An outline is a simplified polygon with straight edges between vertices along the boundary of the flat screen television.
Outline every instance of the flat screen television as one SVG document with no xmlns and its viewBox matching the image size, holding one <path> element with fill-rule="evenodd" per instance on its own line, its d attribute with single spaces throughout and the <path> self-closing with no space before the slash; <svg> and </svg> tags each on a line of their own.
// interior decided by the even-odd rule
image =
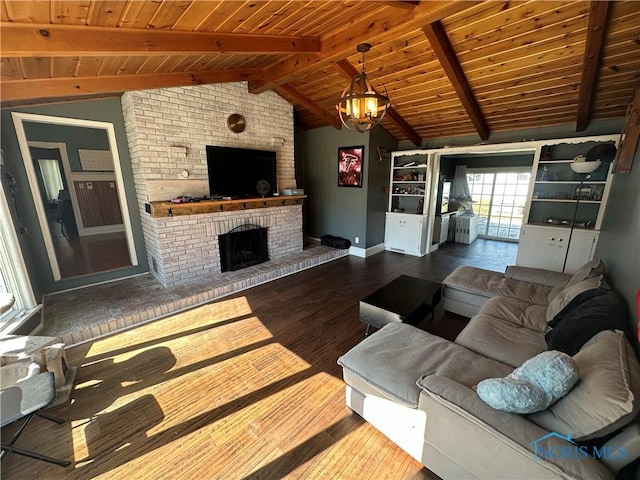
<svg viewBox="0 0 640 480">
<path fill-rule="evenodd" d="M 215 146 L 206 146 L 206 152 L 210 193 L 211 197 L 251 198 L 267 196 L 272 196 L 277 190 L 276 152 L 250 149 Z"/>
</svg>

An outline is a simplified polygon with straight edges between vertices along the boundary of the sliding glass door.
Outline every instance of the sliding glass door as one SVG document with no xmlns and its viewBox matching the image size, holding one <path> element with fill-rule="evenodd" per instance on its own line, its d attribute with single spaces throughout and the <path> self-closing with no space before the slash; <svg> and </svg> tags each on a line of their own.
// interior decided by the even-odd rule
<svg viewBox="0 0 640 480">
<path fill-rule="evenodd" d="M 475 213 L 478 217 L 478 232 L 481 237 L 504 240 L 515 241 L 519 239 L 530 179 L 530 168 L 512 168 L 497 169 L 468 169 L 467 176 Z"/>
</svg>

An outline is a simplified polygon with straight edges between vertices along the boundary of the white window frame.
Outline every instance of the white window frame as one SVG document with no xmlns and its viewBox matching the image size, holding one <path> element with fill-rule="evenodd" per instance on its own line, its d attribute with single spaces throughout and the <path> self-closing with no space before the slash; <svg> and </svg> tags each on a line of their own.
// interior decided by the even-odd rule
<svg viewBox="0 0 640 480">
<path fill-rule="evenodd" d="M 499 173 L 515 173 L 520 174 L 527 173 L 533 176 L 531 166 L 514 166 L 512 167 L 480 167 L 476 168 L 470 167 L 467 168 L 467 174 L 487 174 L 492 173 L 496 175 Z M 502 241 L 507 241 L 516 243 L 520 240 L 506 237 L 491 236 L 484 234 L 480 235 L 484 238 L 494 239 Z M 494 178 L 492 187 L 491 198 L 493 201 L 493 199 L 496 179 Z M 528 201 L 529 195 L 528 190 L 527 192 L 525 206 Z M 524 217 L 524 209 L 523 212 L 523 225 L 525 224 Z M 492 201 L 490 205 L 490 210 L 493 203 Z"/>
<path fill-rule="evenodd" d="M 10 293 L 14 295 L 15 303 L 13 308 L 0 317 L 0 334 L 10 334 L 34 314 L 40 310 L 41 306 L 37 302 L 35 298 L 18 238 L 14 226 L 5 192 L 1 188 L 0 203 L 0 236 L 2 240 L 0 244 L 0 267 L 4 281 Z"/>
</svg>

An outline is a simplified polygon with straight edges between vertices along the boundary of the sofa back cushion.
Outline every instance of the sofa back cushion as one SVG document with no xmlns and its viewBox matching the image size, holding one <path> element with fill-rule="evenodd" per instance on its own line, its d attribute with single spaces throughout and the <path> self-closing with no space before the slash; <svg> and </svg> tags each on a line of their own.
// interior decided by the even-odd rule
<svg viewBox="0 0 640 480">
<path fill-rule="evenodd" d="M 573 440 L 586 440 L 602 437 L 616 431 L 633 420 L 640 408 L 640 365 L 623 331 L 602 331 L 594 337 L 573 357 L 579 368 L 580 380 L 572 390 L 564 397 L 544 411 L 530 415 L 529 419 L 543 428 L 565 436 L 570 434 Z"/>
<path fill-rule="evenodd" d="M 555 316 L 561 311 L 577 296 L 581 293 L 590 290 L 598 288 L 602 285 L 603 276 L 599 274 L 599 276 L 588 278 L 570 286 L 568 284 L 548 305 L 546 313 L 546 318 L 547 322 L 552 321 Z"/>
<path fill-rule="evenodd" d="M 595 277 L 606 274 L 605 263 L 600 259 L 595 259 L 585 264 L 576 271 L 573 276 L 569 281 L 566 286 L 569 287 L 573 286 L 589 278 Z"/>
<path fill-rule="evenodd" d="M 579 268 L 565 285 L 560 284 L 555 286 L 548 295 L 548 302 L 550 303 L 562 292 L 567 288 L 572 287 L 587 279 L 600 276 L 606 273 L 605 265 L 603 261 L 599 259 L 594 259 Z"/>
</svg>

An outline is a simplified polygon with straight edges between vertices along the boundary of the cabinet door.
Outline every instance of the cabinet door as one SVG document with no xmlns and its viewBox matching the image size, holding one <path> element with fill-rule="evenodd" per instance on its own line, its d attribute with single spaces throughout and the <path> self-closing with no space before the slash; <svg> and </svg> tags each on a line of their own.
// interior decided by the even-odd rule
<svg viewBox="0 0 640 480">
<path fill-rule="evenodd" d="M 385 229 L 385 248 L 388 250 L 415 255 L 420 255 L 420 245 L 422 238 L 422 226 L 424 217 L 417 215 L 397 215 L 387 213 Z"/>
<path fill-rule="evenodd" d="M 569 231 L 558 229 L 539 227 L 523 226 L 520 239 L 516 262 L 517 265 L 546 269 L 559 272 L 562 271 L 568 238 Z"/>
<path fill-rule="evenodd" d="M 598 238 L 600 232 L 585 230 L 580 230 L 574 229 L 571 239 L 565 270 L 565 273 L 574 273 L 585 263 L 593 259 Z"/>
<path fill-rule="evenodd" d="M 435 220 L 433 238 L 433 243 L 443 244 L 447 241 L 449 226 L 449 215 L 445 214 L 436 216 Z"/>
</svg>

